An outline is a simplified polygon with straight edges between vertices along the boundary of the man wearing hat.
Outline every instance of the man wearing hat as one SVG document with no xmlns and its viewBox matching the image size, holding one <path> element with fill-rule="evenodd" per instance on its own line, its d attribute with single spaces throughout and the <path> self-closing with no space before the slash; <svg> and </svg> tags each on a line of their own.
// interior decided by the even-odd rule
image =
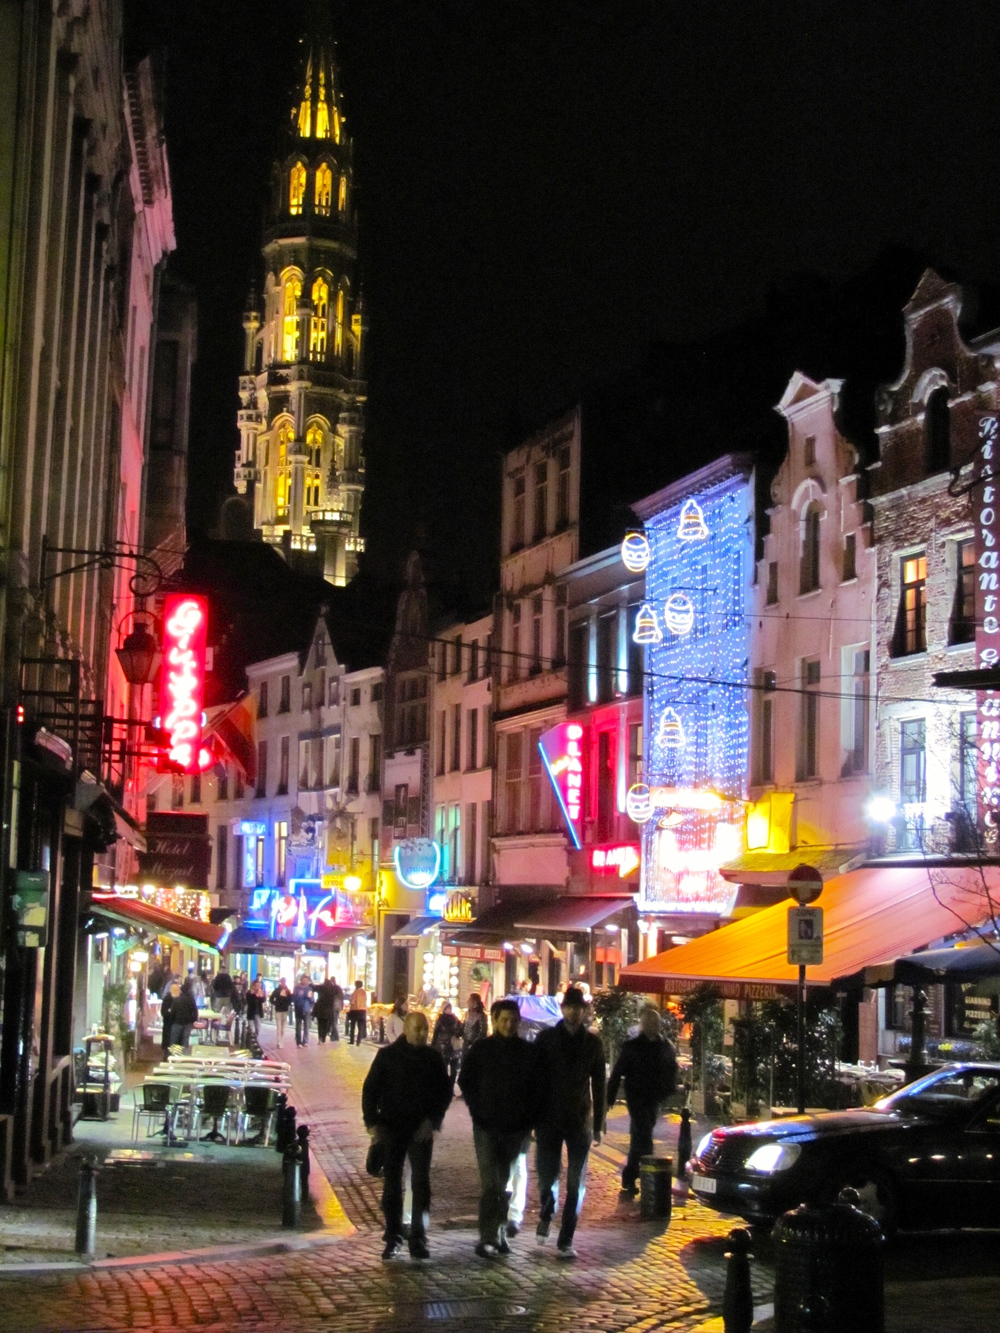
<svg viewBox="0 0 1000 1333">
<path fill-rule="evenodd" d="M 582 991 L 570 985 L 562 1000 L 562 1021 L 539 1034 L 535 1044 L 541 1069 L 544 1095 L 536 1131 L 537 1149 L 536 1162 L 540 1193 L 540 1217 L 536 1231 L 540 1243 L 546 1240 L 556 1208 L 564 1142 L 567 1155 L 566 1191 L 557 1243 L 559 1258 L 574 1259 L 573 1241 L 579 1209 L 583 1202 L 587 1161 L 591 1143 L 599 1143 L 605 1120 L 606 1063 L 601 1039 L 584 1026 L 586 1003 Z"/>
</svg>

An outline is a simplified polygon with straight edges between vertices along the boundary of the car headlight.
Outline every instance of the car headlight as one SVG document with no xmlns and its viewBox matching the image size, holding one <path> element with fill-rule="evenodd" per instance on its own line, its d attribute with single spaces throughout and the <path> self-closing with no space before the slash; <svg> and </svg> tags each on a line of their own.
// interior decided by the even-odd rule
<svg viewBox="0 0 1000 1333">
<path fill-rule="evenodd" d="M 754 1151 L 744 1164 L 747 1169 L 770 1175 L 788 1169 L 796 1162 L 801 1152 L 801 1147 L 794 1143 L 770 1142 Z"/>
<path fill-rule="evenodd" d="M 699 1142 L 695 1154 L 696 1158 L 702 1158 L 701 1157 L 707 1149 L 712 1139 L 712 1132 L 708 1132 Z"/>
</svg>

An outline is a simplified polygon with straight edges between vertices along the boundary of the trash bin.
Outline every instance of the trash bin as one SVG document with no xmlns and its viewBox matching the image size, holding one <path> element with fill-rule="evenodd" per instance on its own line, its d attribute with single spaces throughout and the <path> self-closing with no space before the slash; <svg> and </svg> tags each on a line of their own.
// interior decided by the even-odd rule
<svg viewBox="0 0 1000 1333">
<path fill-rule="evenodd" d="M 855 1190 L 844 1190 L 835 1206 L 820 1208 L 804 1205 L 781 1216 L 772 1234 L 775 1258 L 774 1330 L 781 1333 L 884 1333 L 883 1238 L 880 1226 L 857 1206 L 860 1201 Z"/>
<path fill-rule="evenodd" d="M 672 1158 L 652 1155 L 642 1157 L 640 1161 L 640 1216 L 644 1219 L 669 1219 L 671 1211 L 671 1182 Z"/>
</svg>

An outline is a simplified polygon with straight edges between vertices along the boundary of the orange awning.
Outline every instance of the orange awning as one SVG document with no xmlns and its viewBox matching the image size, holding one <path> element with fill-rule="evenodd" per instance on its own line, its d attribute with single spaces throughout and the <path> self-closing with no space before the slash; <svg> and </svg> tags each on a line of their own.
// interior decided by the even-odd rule
<svg viewBox="0 0 1000 1333">
<path fill-rule="evenodd" d="M 91 893 L 92 910 L 100 915 L 117 920 L 127 925 L 153 931 L 205 949 L 219 950 L 220 944 L 228 934 L 226 927 L 199 921 L 183 915 L 163 910 L 134 898 L 115 893 Z"/>
<path fill-rule="evenodd" d="M 1000 867 L 954 866 L 869 867 L 830 879 L 815 905 L 824 908 L 824 962 L 807 970 L 807 985 L 829 986 L 834 979 L 851 977 L 869 964 L 903 956 L 987 919 L 986 885 L 994 899 L 1000 891 Z M 786 962 L 788 902 L 782 902 L 680 946 L 620 970 L 619 983 L 623 988 L 644 993 L 685 993 L 706 980 L 717 984 L 723 998 L 766 999 L 794 991 L 798 969 Z"/>
</svg>

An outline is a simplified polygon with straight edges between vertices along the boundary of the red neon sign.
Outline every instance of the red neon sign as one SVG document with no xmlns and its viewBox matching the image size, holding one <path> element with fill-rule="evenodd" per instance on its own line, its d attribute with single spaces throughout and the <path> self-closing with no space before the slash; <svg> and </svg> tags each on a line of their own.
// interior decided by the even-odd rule
<svg viewBox="0 0 1000 1333">
<path fill-rule="evenodd" d="M 163 714 L 163 728 L 169 735 L 167 758 L 171 766 L 190 773 L 201 771 L 212 759 L 202 747 L 202 727 L 207 619 L 207 600 L 201 596 L 175 593 L 166 595 L 164 612 L 164 646 L 161 685 L 161 710 Z"/>
<path fill-rule="evenodd" d="M 581 848 L 583 785 L 583 725 L 573 722 L 564 722 L 544 732 L 539 740 L 539 749 L 558 798 L 569 829 L 577 849 Z"/>
<path fill-rule="evenodd" d="M 638 845 L 630 843 L 591 849 L 591 866 L 593 870 L 607 874 L 615 873 L 621 878 L 626 878 L 640 867 L 640 858 Z"/>
</svg>

